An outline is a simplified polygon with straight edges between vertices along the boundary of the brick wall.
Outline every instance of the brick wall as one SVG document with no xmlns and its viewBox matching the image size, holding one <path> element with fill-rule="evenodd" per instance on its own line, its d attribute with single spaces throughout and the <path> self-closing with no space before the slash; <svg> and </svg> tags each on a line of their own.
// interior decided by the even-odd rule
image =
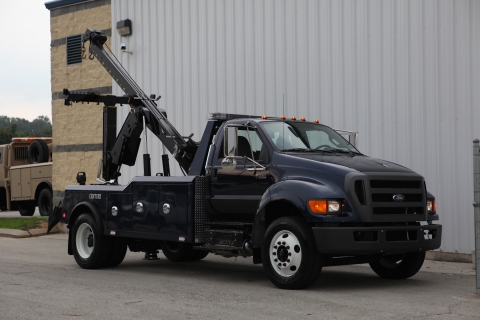
<svg viewBox="0 0 480 320">
<path fill-rule="evenodd" d="M 53 157 L 52 179 L 54 200 L 55 206 L 63 197 L 65 187 L 70 184 L 77 184 L 76 179 L 77 172 L 85 172 L 87 177 L 87 184 L 96 183 L 98 160 L 101 156 L 102 140 L 102 115 L 103 106 L 94 104 L 74 104 L 70 106 L 64 106 L 63 89 L 91 91 L 103 94 L 111 94 L 112 79 L 100 64 L 95 60 L 84 59 L 81 63 L 67 66 L 66 61 L 66 37 L 83 34 L 88 27 L 101 30 L 109 37 L 106 44 L 110 47 L 111 39 L 111 5 L 109 0 L 96 1 L 86 2 L 50 10 L 51 40 L 51 79 L 52 101 Z M 85 47 L 88 52 L 88 41 Z"/>
</svg>

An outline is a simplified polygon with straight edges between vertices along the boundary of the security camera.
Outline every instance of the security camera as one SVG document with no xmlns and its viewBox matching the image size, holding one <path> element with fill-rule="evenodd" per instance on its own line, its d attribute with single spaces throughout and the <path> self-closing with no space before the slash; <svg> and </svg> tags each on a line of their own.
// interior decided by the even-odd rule
<svg viewBox="0 0 480 320">
<path fill-rule="evenodd" d="M 122 51 L 125 51 L 126 49 L 126 43 L 121 43 L 120 47 Z"/>
</svg>

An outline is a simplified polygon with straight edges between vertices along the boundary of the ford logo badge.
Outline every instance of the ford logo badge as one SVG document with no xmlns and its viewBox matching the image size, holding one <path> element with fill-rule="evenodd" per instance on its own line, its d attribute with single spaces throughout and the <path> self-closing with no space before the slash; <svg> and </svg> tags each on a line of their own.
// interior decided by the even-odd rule
<svg viewBox="0 0 480 320">
<path fill-rule="evenodd" d="M 399 201 L 397 202 L 403 201 L 405 200 L 405 196 L 401 194 L 396 194 L 394 195 L 393 196 L 393 200 L 395 201 Z"/>
</svg>

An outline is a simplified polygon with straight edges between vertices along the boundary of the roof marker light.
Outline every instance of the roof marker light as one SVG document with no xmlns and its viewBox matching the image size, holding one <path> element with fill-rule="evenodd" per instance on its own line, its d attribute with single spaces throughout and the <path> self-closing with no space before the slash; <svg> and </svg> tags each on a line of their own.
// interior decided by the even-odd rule
<svg viewBox="0 0 480 320">
<path fill-rule="evenodd" d="M 292 115 L 291 120 L 295 121 L 297 119 L 295 118 L 297 117 L 293 116 Z"/>
<path fill-rule="evenodd" d="M 269 118 L 265 115 L 262 115 L 262 119 L 264 119 L 264 120 Z"/>
<path fill-rule="evenodd" d="M 302 121 L 306 121 L 305 117 L 301 117 L 300 121 L 301 120 Z"/>
<path fill-rule="evenodd" d="M 280 118 L 281 120 L 285 120 L 286 118 L 283 114 Z"/>
<path fill-rule="evenodd" d="M 317 118 L 316 120 L 315 118 L 314 123 L 319 124 L 319 120 Z"/>
</svg>

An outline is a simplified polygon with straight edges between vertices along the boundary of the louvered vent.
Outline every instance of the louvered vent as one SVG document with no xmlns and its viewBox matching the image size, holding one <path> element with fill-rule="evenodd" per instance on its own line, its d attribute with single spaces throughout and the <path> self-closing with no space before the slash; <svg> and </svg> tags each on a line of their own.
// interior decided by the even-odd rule
<svg viewBox="0 0 480 320">
<path fill-rule="evenodd" d="M 15 160 L 23 160 L 28 159 L 28 147 L 14 147 L 14 154 Z"/>
<path fill-rule="evenodd" d="M 82 46 L 82 36 L 80 35 L 74 35 L 76 36 L 71 36 L 66 38 L 66 47 L 67 65 L 77 64 L 82 62 L 82 54 L 81 50 Z"/>
</svg>

